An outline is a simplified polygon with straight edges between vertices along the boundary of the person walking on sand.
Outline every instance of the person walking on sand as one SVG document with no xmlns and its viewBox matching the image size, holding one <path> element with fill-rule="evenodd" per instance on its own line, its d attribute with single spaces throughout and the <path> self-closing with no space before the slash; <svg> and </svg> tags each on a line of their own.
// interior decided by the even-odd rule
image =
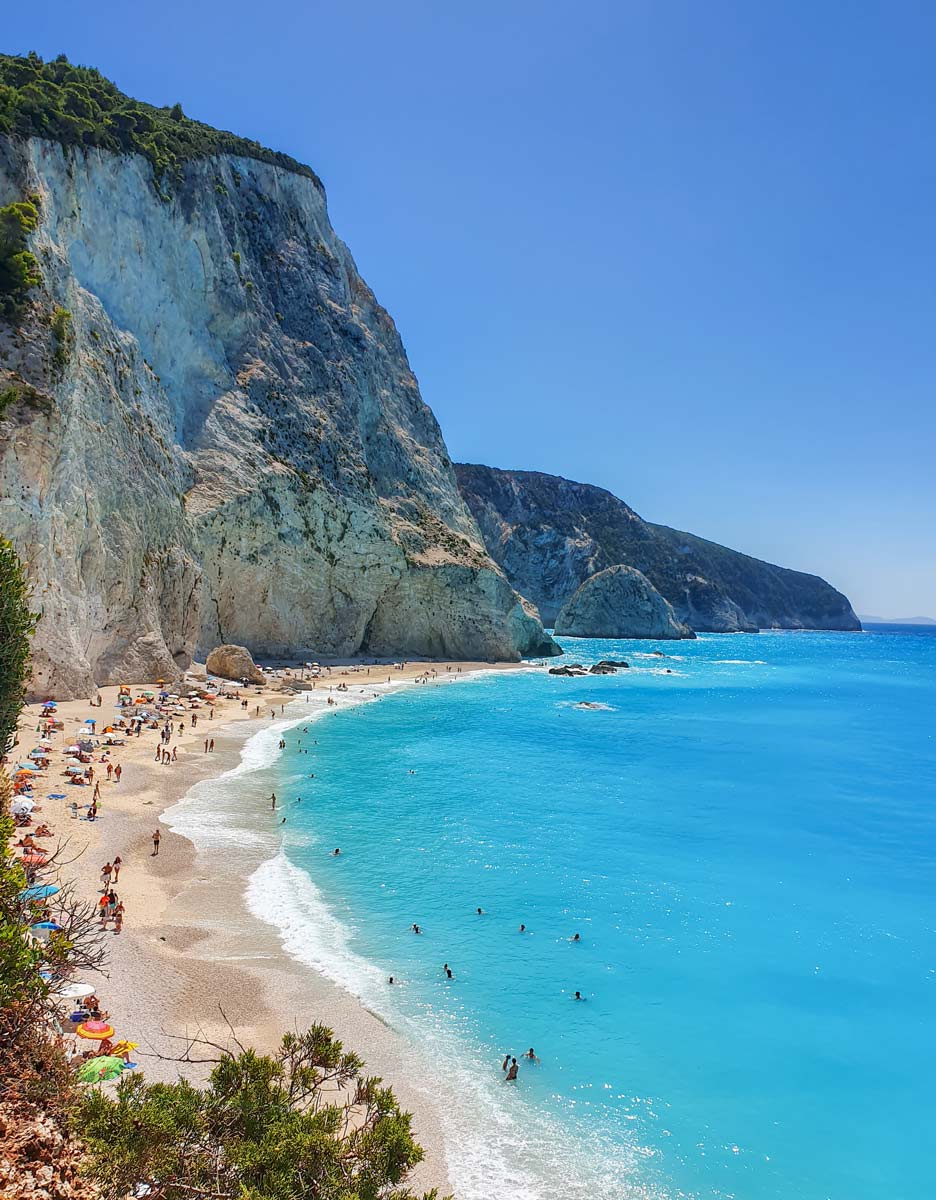
<svg viewBox="0 0 936 1200">
<path fill-rule="evenodd" d="M 215 748 L 215 743 L 213 737 L 209 742 L 209 752 L 213 752 Z"/>
<path fill-rule="evenodd" d="M 122 902 L 118 902 L 113 912 L 114 928 L 114 934 L 121 934 L 124 911 L 124 906 Z"/>
<path fill-rule="evenodd" d="M 112 868 L 112 864 L 108 861 L 101 869 L 101 879 L 102 889 L 105 893 L 109 890 Z"/>
<path fill-rule="evenodd" d="M 121 766 L 119 763 L 114 766 L 114 774 L 116 783 L 119 785 L 121 780 L 122 770 Z"/>
<path fill-rule="evenodd" d="M 107 769 L 107 777 L 108 781 L 111 781 L 113 773 L 113 764 L 108 761 L 106 771 Z"/>
<path fill-rule="evenodd" d="M 177 761 L 177 748 L 173 746 L 171 754 L 171 760 L 173 763 Z"/>
<path fill-rule="evenodd" d="M 157 827 L 152 834 L 153 848 L 152 856 L 158 856 L 161 837 L 159 829 Z"/>
<path fill-rule="evenodd" d="M 112 865 L 112 880 L 115 885 L 119 880 L 119 875 L 122 864 L 122 860 L 119 855 L 114 857 Z"/>
<path fill-rule="evenodd" d="M 209 750 L 209 739 L 206 738 L 204 744 L 204 751 L 206 754 Z"/>
</svg>

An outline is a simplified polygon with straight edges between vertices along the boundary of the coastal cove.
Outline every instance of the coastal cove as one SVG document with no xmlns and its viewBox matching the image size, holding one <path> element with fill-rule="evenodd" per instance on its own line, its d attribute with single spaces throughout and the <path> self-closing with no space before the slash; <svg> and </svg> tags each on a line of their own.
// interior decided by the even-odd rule
<svg viewBox="0 0 936 1200">
<path fill-rule="evenodd" d="M 933 977 L 926 950 L 935 915 L 926 881 L 934 855 L 933 821 L 921 800 L 933 787 L 932 766 L 921 753 L 921 714 L 931 703 L 936 637 L 875 633 L 703 636 L 654 658 L 648 644 L 565 641 L 569 659 L 628 658 L 631 670 L 600 679 L 556 679 L 541 671 L 482 675 L 465 687 L 408 688 L 388 702 L 349 706 L 308 728 L 294 722 L 281 756 L 272 729 L 249 742 L 243 763 L 218 786 L 205 782 L 167 817 L 218 864 L 250 845 L 249 909 L 275 928 L 287 953 L 351 993 L 397 1033 L 395 1066 L 408 1080 L 403 1093 L 436 1110 L 452 1187 L 465 1200 L 488 1196 L 499 1181 L 511 1196 L 546 1198 L 560 1176 L 570 1196 L 629 1196 L 872 1197 L 888 1184 L 910 1199 L 925 1196 L 924 1091 L 936 1048 L 925 1018 Z M 500 1060 L 533 1044 L 542 1062 L 522 1065 L 518 1088 L 502 1083 Z M 262 800 L 274 789 L 284 806 L 274 819 Z M 887 1080 L 888 1108 L 882 1115 L 876 1081 Z M 367 1031 L 356 1042 L 370 1061 Z"/>
</svg>

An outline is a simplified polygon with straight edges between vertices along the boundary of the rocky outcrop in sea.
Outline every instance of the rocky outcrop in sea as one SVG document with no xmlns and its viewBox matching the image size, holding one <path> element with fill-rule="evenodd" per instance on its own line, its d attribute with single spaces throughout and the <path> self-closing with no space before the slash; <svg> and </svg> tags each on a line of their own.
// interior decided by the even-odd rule
<svg viewBox="0 0 936 1200">
<path fill-rule="evenodd" d="M 682 639 L 695 637 L 694 632 L 686 625 L 677 620 L 672 606 L 638 569 L 618 564 L 589 577 L 566 602 L 556 616 L 555 631 L 557 635 L 589 638 Z"/>
</svg>

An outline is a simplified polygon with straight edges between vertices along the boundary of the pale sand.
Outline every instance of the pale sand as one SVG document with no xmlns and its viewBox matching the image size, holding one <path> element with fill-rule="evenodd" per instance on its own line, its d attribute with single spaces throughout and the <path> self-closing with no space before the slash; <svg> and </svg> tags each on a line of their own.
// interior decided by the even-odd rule
<svg viewBox="0 0 936 1200">
<path fill-rule="evenodd" d="M 222 1006 L 240 1041 L 264 1051 L 274 1050 L 282 1033 L 321 1020 L 366 1061 L 367 1070 L 391 1083 L 403 1107 L 414 1114 L 414 1131 L 427 1156 L 413 1174 L 414 1187 L 450 1192 L 439 1117 L 431 1098 L 431 1081 L 408 1078 L 399 1036 L 348 993 L 283 952 L 276 930 L 248 913 L 243 897 L 247 878 L 263 860 L 253 851 L 200 853 L 190 840 L 171 832 L 158 818 L 197 782 L 236 766 L 245 738 L 265 723 L 254 714 L 257 703 L 263 705 L 265 719 L 293 699 L 268 686 L 260 697 L 253 688 L 246 714 L 236 700 L 217 704 L 214 721 L 201 708 L 197 728 L 173 737 L 179 762 L 164 767 L 153 760 L 159 732 L 151 729 L 112 751 L 111 758 L 123 767 L 121 784 L 107 783 L 104 768 L 94 767 L 103 784 L 97 823 L 71 820 L 67 810 L 72 798 L 89 803 L 92 788 L 63 787 L 61 748 L 70 743 L 86 716 L 97 718 L 99 730 L 113 718 L 118 688 L 101 688 L 102 708 L 90 707 L 87 701 L 61 702 L 57 715 L 65 722 L 65 741 L 58 735 L 51 769 L 37 781 L 36 796 L 64 790 L 69 801 L 44 801 L 33 825 L 46 820 L 59 840 L 69 839 L 65 859 L 78 859 L 66 868 L 91 898 L 98 896 L 100 867 L 118 854 L 124 860 L 117 889 L 127 911 L 121 935 L 107 934 L 111 961 L 97 991 L 119 1036 L 141 1043 L 137 1056 L 149 1079 L 203 1078 L 207 1067 L 163 1061 L 157 1055 L 178 1056 L 186 1044 L 176 1039 L 199 1033 L 226 1044 L 230 1034 L 218 1007 Z M 404 670 L 334 671 L 321 687 L 346 681 L 351 689 L 391 679 L 396 683 L 415 679 L 434 664 L 411 663 Z M 20 743 L 12 755 L 29 753 L 40 707 L 32 704 L 22 713 Z M 490 663 L 435 664 L 441 681 L 453 678 L 446 666 L 460 666 L 463 673 L 493 669 Z M 151 834 L 160 825 L 160 854 L 153 858 Z M 204 737 L 215 737 L 215 753 L 203 753 Z M 495 664 L 498 670 L 524 664 Z"/>
</svg>

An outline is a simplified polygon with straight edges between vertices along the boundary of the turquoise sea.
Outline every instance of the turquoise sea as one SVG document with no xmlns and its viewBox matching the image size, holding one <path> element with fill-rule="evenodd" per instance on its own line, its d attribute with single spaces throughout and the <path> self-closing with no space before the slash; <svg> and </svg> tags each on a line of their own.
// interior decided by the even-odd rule
<svg viewBox="0 0 936 1200">
<path fill-rule="evenodd" d="M 936 1185 L 931 1149 L 936 1046 L 936 631 L 892 629 L 861 634 L 760 633 L 661 644 L 665 659 L 648 643 L 563 639 L 568 661 L 627 660 L 632 668 L 610 677 L 555 678 L 541 670 L 494 674 L 441 687 L 416 687 L 285 729 L 287 748 L 266 771 L 288 813 L 281 849 L 263 870 L 264 916 L 280 925 L 287 948 L 350 987 L 412 1043 L 426 1088 L 442 1101 L 452 1181 L 461 1200 L 656 1197 L 737 1197 L 741 1200 L 932 1200 Z M 500 1064 L 508 1052 L 521 1061 L 517 1084 L 505 1083 Z M 538 1064 L 519 1057 L 532 1045 Z"/>
</svg>

